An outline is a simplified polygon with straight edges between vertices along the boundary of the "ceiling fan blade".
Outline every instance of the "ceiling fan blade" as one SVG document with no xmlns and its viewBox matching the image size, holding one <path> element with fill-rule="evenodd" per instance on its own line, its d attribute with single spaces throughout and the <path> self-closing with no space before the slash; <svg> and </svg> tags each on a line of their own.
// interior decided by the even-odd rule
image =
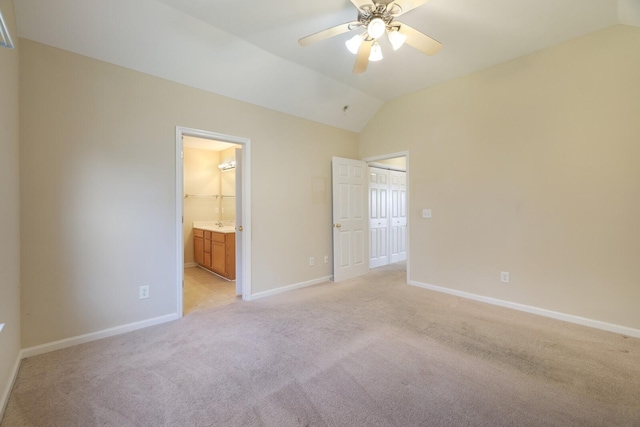
<svg viewBox="0 0 640 427">
<path fill-rule="evenodd" d="M 358 51 L 355 65 L 352 73 L 358 74 L 363 73 L 367 68 L 369 61 L 369 57 L 372 45 L 373 45 L 373 41 L 369 42 L 365 41 L 360 45 L 360 47 Z"/>
<path fill-rule="evenodd" d="M 339 35 L 352 30 L 362 25 L 359 22 L 356 21 L 352 22 L 338 25 L 299 39 L 298 43 L 302 46 L 306 46 L 311 44 L 334 36 Z"/>
<path fill-rule="evenodd" d="M 367 5 L 373 5 L 373 1 L 369 0 L 351 0 L 351 1 L 359 10 L 362 6 Z"/>
<path fill-rule="evenodd" d="M 427 3 L 430 0 L 399 0 L 391 2 L 399 6 L 401 8 L 401 12 L 397 15 L 395 16 L 399 16 L 410 11 Z"/>
<path fill-rule="evenodd" d="M 395 22 L 400 24 L 399 32 L 407 36 L 405 43 L 419 50 L 427 55 L 435 55 L 442 47 L 442 43 L 411 27 L 403 23 Z"/>
</svg>

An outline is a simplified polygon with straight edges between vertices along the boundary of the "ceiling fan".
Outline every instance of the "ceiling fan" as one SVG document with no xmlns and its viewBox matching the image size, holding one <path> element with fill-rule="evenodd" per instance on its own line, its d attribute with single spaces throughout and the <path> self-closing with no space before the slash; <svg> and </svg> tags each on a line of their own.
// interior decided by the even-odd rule
<svg viewBox="0 0 640 427">
<path fill-rule="evenodd" d="M 399 16 L 428 2 L 430 0 L 401 0 L 386 2 L 374 3 L 369 0 L 350 0 L 358 9 L 358 17 L 356 21 L 342 24 L 299 39 L 299 45 L 304 46 L 338 35 L 361 28 L 365 29 L 364 33 L 358 34 L 346 42 L 347 47 L 352 53 L 357 54 L 356 61 L 353 72 L 357 74 L 362 73 L 367 69 L 369 61 L 376 61 L 382 59 L 382 52 L 378 39 L 386 34 L 394 50 L 398 49 L 405 43 L 428 55 L 435 55 L 441 48 L 443 44 L 408 25 L 394 20 Z"/>
</svg>

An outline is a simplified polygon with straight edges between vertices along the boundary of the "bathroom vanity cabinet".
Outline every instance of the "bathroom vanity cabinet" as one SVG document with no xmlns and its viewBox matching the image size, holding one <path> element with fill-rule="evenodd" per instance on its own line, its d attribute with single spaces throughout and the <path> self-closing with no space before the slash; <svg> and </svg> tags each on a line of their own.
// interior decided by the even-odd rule
<svg viewBox="0 0 640 427">
<path fill-rule="evenodd" d="M 213 272 L 230 280 L 235 280 L 235 232 L 219 232 L 194 228 L 194 254 L 195 262 L 201 266 Z"/>
</svg>

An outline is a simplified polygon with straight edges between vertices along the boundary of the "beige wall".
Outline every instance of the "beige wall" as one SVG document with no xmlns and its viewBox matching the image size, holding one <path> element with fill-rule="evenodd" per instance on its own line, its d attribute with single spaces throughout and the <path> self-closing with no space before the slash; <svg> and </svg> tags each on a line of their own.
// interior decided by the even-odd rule
<svg viewBox="0 0 640 427">
<path fill-rule="evenodd" d="M 184 217 L 183 228 L 184 252 L 184 264 L 194 263 L 193 231 L 192 226 L 194 221 L 214 221 L 220 219 L 219 208 L 219 198 L 209 197 L 207 196 L 219 195 L 220 181 L 220 173 L 218 167 L 220 160 L 220 153 L 216 151 L 183 147 L 183 177 L 184 193 L 192 196 L 184 199 L 183 210 Z"/>
<path fill-rule="evenodd" d="M 20 260 L 19 256 L 20 240 L 19 201 L 19 173 L 18 168 L 19 156 L 18 131 L 19 127 L 18 66 L 18 44 L 12 0 L 0 0 L 0 9 L 15 45 L 14 49 L 0 48 L 0 322 L 6 325 L 0 334 L 0 420 L 3 412 L 13 370 L 16 364 L 20 347 L 20 298 L 19 294 L 20 276 Z"/>
<path fill-rule="evenodd" d="M 410 174 L 411 280 L 640 329 L 639 291 L 640 211 L 640 28 L 617 26 L 399 99 L 384 106 L 361 134 L 361 157 L 408 150 Z M 500 271 L 511 272 L 511 284 L 500 284 Z M 419 217 L 422 208 L 434 209 L 431 221 Z"/>
<path fill-rule="evenodd" d="M 26 40 L 21 40 L 21 201 L 23 228 L 22 308 L 23 348 L 176 312 L 176 253 L 183 245 L 175 239 L 175 125 L 250 138 L 252 157 L 252 280 L 255 293 L 331 275 L 330 264 L 319 263 L 308 267 L 308 257 L 331 253 L 331 193 L 311 191 L 315 178 L 330 182 L 331 156 L 356 157 L 357 135 L 195 89 Z M 150 284 L 150 299 L 138 300 L 138 286 Z"/>
</svg>

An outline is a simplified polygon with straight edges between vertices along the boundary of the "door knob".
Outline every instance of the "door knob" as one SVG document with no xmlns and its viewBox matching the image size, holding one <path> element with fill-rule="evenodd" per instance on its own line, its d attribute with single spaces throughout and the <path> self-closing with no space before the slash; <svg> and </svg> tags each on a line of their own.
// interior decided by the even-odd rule
<svg viewBox="0 0 640 427">
<path fill-rule="evenodd" d="M 339 229 L 341 228 L 341 224 L 337 223 L 339 224 L 335 224 L 334 226 Z"/>
<path fill-rule="evenodd" d="M 243 227 L 242 226 L 238 226 L 240 227 L 237 227 L 237 230 L 241 232 L 243 231 Z"/>
</svg>

